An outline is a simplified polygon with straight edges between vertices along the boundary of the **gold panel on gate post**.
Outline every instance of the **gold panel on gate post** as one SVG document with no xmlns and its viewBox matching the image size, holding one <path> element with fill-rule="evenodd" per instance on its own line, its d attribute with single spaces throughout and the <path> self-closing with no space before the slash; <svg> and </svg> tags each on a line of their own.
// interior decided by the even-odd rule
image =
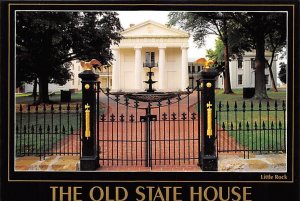
<svg viewBox="0 0 300 201">
<path fill-rule="evenodd" d="M 209 139 L 212 135 L 212 103 L 211 105 L 210 100 L 208 104 L 207 102 L 207 136 L 209 136 Z"/>
<path fill-rule="evenodd" d="M 86 104 L 85 107 L 85 115 L 86 119 L 85 117 L 86 122 L 85 120 L 86 124 L 85 133 L 85 137 L 88 139 L 90 136 L 90 108 L 89 104 Z"/>
</svg>

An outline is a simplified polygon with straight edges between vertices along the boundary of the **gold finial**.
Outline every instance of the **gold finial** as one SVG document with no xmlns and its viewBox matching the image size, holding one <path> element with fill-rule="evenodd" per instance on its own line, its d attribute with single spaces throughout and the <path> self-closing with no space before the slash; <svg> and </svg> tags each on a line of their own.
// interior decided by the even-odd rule
<svg viewBox="0 0 300 201">
<path fill-rule="evenodd" d="M 82 61 L 80 61 L 81 67 L 85 70 L 92 70 L 93 67 L 99 67 L 101 66 L 101 62 L 97 61 L 99 60 L 93 59 L 92 60 L 88 62 Z"/>
<path fill-rule="evenodd" d="M 212 85 L 209 81 L 207 84 L 206 82 L 206 87 L 210 88 Z"/>
<path fill-rule="evenodd" d="M 87 89 L 87 91 L 90 87 L 90 85 L 89 84 L 85 84 L 85 89 Z"/>
</svg>

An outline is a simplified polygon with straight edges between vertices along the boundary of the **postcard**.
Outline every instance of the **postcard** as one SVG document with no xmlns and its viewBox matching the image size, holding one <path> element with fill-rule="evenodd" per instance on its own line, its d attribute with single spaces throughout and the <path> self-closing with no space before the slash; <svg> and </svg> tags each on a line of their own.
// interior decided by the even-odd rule
<svg viewBox="0 0 300 201">
<path fill-rule="evenodd" d="M 1 152 L 1 198 L 5 201 L 23 200 L 78 201 L 202 201 L 299 200 L 299 116 L 297 112 L 299 97 L 298 68 L 299 62 L 298 51 L 299 29 L 298 25 L 299 2 L 293 1 L 282 2 L 272 1 L 243 3 L 239 1 L 209 2 L 205 1 L 163 2 L 63 1 L 1 1 Z"/>
</svg>

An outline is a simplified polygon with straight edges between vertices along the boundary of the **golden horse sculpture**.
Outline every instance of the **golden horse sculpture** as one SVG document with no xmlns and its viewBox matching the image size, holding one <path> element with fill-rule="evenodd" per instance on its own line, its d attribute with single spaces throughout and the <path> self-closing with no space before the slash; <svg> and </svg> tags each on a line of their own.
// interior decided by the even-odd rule
<svg viewBox="0 0 300 201">
<path fill-rule="evenodd" d="M 102 66 L 101 62 L 95 59 L 92 59 L 92 60 L 88 62 L 82 61 L 80 61 L 81 67 L 85 70 L 93 70 L 93 68 L 100 68 L 100 66 Z"/>
<path fill-rule="evenodd" d="M 213 60 L 210 60 L 206 61 L 204 66 L 206 67 L 203 67 L 207 69 L 211 68 L 214 63 L 214 61 Z"/>
</svg>

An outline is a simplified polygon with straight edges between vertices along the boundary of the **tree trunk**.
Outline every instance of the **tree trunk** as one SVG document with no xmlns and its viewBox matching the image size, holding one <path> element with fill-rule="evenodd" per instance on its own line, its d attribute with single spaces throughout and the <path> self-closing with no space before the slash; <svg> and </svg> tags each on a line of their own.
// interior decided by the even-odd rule
<svg viewBox="0 0 300 201">
<path fill-rule="evenodd" d="M 266 93 L 265 74 L 265 57 L 264 38 L 264 34 L 262 30 L 257 30 L 256 37 L 256 47 L 255 70 L 255 93 L 254 98 L 259 99 L 268 99 L 267 93 Z"/>
<path fill-rule="evenodd" d="M 223 39 L 224 49 L 224 59 L 225 63 L 224 70 L 224 94 L 229 94 L 233 93 L 233 92 L 231 88 L 230 76 L 229 63 L 229 50 L 228 43 L 227 28 L 226 19 L 223 20 L 224 30 L 224 35 Z"/>
<path fill-rule="evenodd" d="M 228 47 L 228 43 L 224 43 L 224 59 L 225 63 L 224 70 L 224 94 L 229 94 L 233 93 L 233 92 L 231 88 L 230 73 L 229 66 L 229 62 Z"/>
<path fill-rule="evenodd" d="M 33 91 L 32 95 L 34 99 L 34 103 L 36 103 L 37 93 L 37 78 L 35 78 L 33 87 Z"/>
<path fill-rule="evenodd" d="M 276 87 L 274 78 L 272 69 L 271 64 L 270 66 L 268 62 L 267 64 L 269 69 L 272 85 L 272 89 L 274 92 L 278 92 L 277 87 Z"/>
<path fill-rule="evenodd" d="M 39 76 L 39 96 L 38 103 L 48 103 L 50 102 L 48 92 L 48 78 L 46 77 L 41 76 L 40 78 Z"/>
<path fill-rule="evenodd" d="M 275 54 L 276 48 L 277 47 L 275 47 L 272 52 L 272 55 L 270 65 L 269 63 L 266 59 L 266 63 L 267 63 L 269 69 L 272 85 L 272 89 L 274 92 L 278 92 L 277 88 L 275 84 L 274 76 L 273 75 L 272 66 Z"/>
</svg>

